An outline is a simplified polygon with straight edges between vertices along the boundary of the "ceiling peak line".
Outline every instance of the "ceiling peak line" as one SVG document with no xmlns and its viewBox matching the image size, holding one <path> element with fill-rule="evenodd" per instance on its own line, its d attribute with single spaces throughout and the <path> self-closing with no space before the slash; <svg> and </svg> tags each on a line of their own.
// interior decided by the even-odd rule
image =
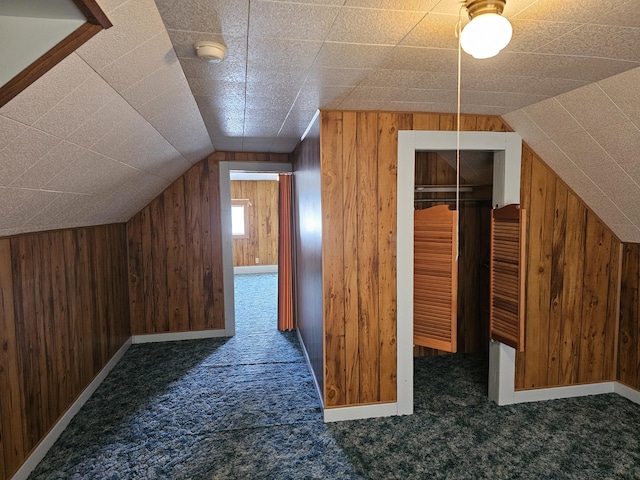
<svg viewBox="0 0 640 480">
<path fill-rule="evenodd" d="M 141 49 L 151 43 L 156 41 L 156 39 L 164 34 L 168 36 L 166 29 L 163 29 L 142 43 L 138 45 L 134 48 L 125 52 L 107 64 L 103 65 L 98 71 L 90 65 L 78 51 L 74 52 L 76 54 L 93 70 L 105 80 L 105 82 L 110 83 L 100 75 L 100 71 L 102 71 L 113 65 L 125 57 Z"/>
<path fill-rule="evenodd" d="M 20 120 L 12 118 L 2 113 L 2 109 L 0 109 L 0 117 L 1 117 L 9 121 L 14 122 L 25 127 L 30 128 L 34 128 L 30 125 Z M 4 147 L 0 147 L 0 151 L 1 150 L 5 147 L 3 146 Z"/>
<path fill-rule="evenodd" d="M 380 59 L 376 66 L 371 68 L 369 74 L 364 76 L 355 86 L 351 87 L 351 89 L 339 103 L 339 106 L 343 105 L 354 93 L 359 87 L 366 87 L 366 82 L 376 71 L 381 70 L 380 66 L 385 64 L 387 61 L 400 45 L 417 27 L 429 15 L 428 11 L 415 23 L 395 45 L 391 44 L 388 45 L 392 47 L 389 52 Z M 357 43 L 356 45 L 378 46 L 385 46 L 387 45 L 366 44 L 361 44 Z M 327 43 L 339 44 L 344 42 L 336 42 L 328 41 Z M 315 62 L 315 58 L 311 67 L 312 69 Z"/>
<path fill-rule="evenodd" d="M 36 192 L 43 192 L 57 194 L 65 194 L 78 195 L 90 197 L 94 197 L 97 195 L 93 194 L 84 192 L 83 193 L 77 192 L 73 192 L 54 190 L 42 188 L 17 187 L 16 187 L 9 186 L 0 187 L 9 190 L 10 189 L 23 191 Z"/>
<path fill-rule="evenodd" d="M 618 211 L 633 225 L 640 229 L 640 226 L 636 225 L 633 221 L 604 191 L 581 167 L 577 165 L 566 151 L 554 139 L 549 137 L 544 130 L 540 127 L 538 123 L 529 116 L 527 112 L 523 110 L 524 115 L 535 125 L 539 128 L 551 143 L 562 153 L 564 157 L 574 168 L 582 173 L 591 183 L 593 189 L 599 192 L 601 196 L 610 200 Z M 614 163 L 632 182 L 640 187 L 626 171 L 615 161 L 598 141 L 587 131 L 584 128 L 562 104 L 558 102 L 564 109 L 580 126 L 583 130 L 603 151 Z"/>
<path fill-rule="evenodd" d="M 252 0 L 249 0 L 247 7 L 247 16 L 245 44 L 245 69 L 244 76 L 245 80 L 244 85 L 244 96 L 243 115 L 243 119 L 242 150 L 244 150 L 245 135 L 247 114 L 247 98 L 249 67 L 249 47 L 250 31 L 251 9 Z M 218 148 L 213 144 L 213 140 L 211 140 L 215 151 Z M 209 133 L 210 137 L 212 135 Z M 224 42 L 224 36 L 223 39 Z"/>
<path fill-rule="evenodd" d="M 141 118 L 167 142 L 189 165 L 194 165 L 189 159 L 183 155 L 181 151 L 155 127 L 150 121 L 162 114 L 162 112 L 148 119 L 139 109 L 146 106 L 167 90 L 164 90 L 156 96 L 147 101 L 136 108 L 123 94 L 137 86 L 146 79 L 167 67 L 167 65 L 163 65 L 149 73 L 145 77 L 130 85 L 121 92 L 116 89 L 100 72 L 96 70 L 81 57 L 77 56 L 94 71 L 114 93 L 118 96 Z M 94 150 L 91 147 L 100 141 L 109 132 L 104 132 L 103 136 L 95 141 L 89 148 L 69 142 L 117 162 L 135 169 L 141 171 L 152 173 L 145 170 L 140 170 L 133 166 Z M 163 33 L 161 32 L 128 53 L 136 50 Z M 80 123 L 67 137 L 67 138 L 84 126 Z M 188 86 L 188 82 L 181 67 L 180 68 L 180 75 Z M 173 44 L 171 48 L 175 56 L 175 61 L 179 63 Z M 98 109 L 96 113 L 100 112 L 108 106 L 106 102 L 103 106 Z M 198 113 L 204 124 L 200 111 Z M 86 79 L 81 85 L 90 80 Z M 127 55 L 126 54 L 120 57 L 121 58 Z"/>
<path fill-rule="evenodd" d="M 305 73 L 305 77 L 301 83 L 297 93 L 291 104 L 291 105 L 269 147 L 269 151 L 272 151 L 273 147 L 283 130 L 305 86 L 309 78 L 310 74 L 316 63 L 324 46 L 327 42 L 325 38 L 321 43 L 314 56 L 313 60 L 310 64 Z M 339 9 L 338 11 L 327 29 L 327 33 L 331 31 L 336 23 L 339 16 Z M 344 0 L 342 7 L 344 6 L 347 0 Z M 248 31 L 247 39 L 251 33 Z M 246 111 L 246 100 L 245 102 L 245 113 Z M 246 113 L 245 115 L 245 124 L 246 122 Z M 246 84 L 245 86 L 245 92 L 246 90 Z"/>
<path fill-rule="evenodd" d="M 612 200 L 593 180 L 590 176 L 574 163 L 572 160 L 557 143 L 553 140 L 551 140 L 554 145 L 564 154 L 567 159 L 572 164 L 590 181 L 595 189 L 600 192 L 603 197 L 609 200 L 618 212 L 632 225 L 637 228 L 640 228 L 623 210 L 618 207 L 617 203 Z M 595 215 L 599 217 L 600 219 L 599 215 Z"/>
<path fill-rule="evenodd" d="M 126 104 L 145 122 L 162 138 L 190 165 L 194 164 L 178 150 L 176 146 L 159 131 L 150 121 L 119 92 L 112 87 L 107 81 L 103 79 Z M 159 178 L 163 178 L 153 172 L 143 169 L 134 166 L 98 151 L 94 150 L 93 146 L 100 142 L 100 140 L 109 133 L 111 130 L 103 132 L 105 134 L 88 147 L 70 141 L 65 139 L 60 139 L 62 140 L 92 152 L 100 156 L 111 160 L 133 169 L 137 171 L 152 174 Z M 70 136 L 83 126 L 81 124 L 68 135 Z M 95 113 L 98 113 L 108 106 L 105 104 Z M 141 106 L 141 107 L 147 104 L 148 102 Z M 151 119 L 156 118 L 157 117 L 151 117 Z"/>
<path fill-rule="evenodd" d="M 428 17 L 429 13 L 430 12 L 426 12 L 413 26 L 412 28 L 407 31 L 403 37 L 399 39 L 394 48 L 399 46 L 418 26 L 419 25 Z M 453 31 L 455 31 L 455 23 L 453 26 Z"/>
<path fill-rule="evenodd" d="M 154 70 L 144 77 L 128 87 L 121 92 L 116 89 L 101 73 L 94 68 L 81 56 L 76 51 L 74 54 L 103 80 L 106 85 L 118 96 L 126 103 L 152 128 L 157 132 L 159 136 L 165 140 L 189 165 L 193 165 L 194 163 L 184 156 L 181 151 L 152 124 L 150 120 L 152 120 L 161 114 L 161 113 L 149 119 L 124 96 L 123 93 L 128 91 L 138 85 L 150 76 L 155 74 L 168 66 L 164 65 Z M 112 62 L 102 67 L 101 71 L 105 69 L 110 65 L 113 64 L 125 56 L 137 50 L 161 35 L 167 31 L 163 30 L 146 41 L 141 44 L 137 47 L 122 55 Z M 137 170 L 152 173 L 145 170 L 140 170 L 133 166 L 120 161 L 114 158 L 105 155 L 88 148 L 91 151 L 100 155 Z M 180 72 L 186 84 L 189 83 L 184 75 L 184 71 L 180 67 Z M 139 106 L 141 108 L 147 105 L 161 94 Z M 178 57 L 172 44 L 172 50 L 175 56 L 175 61 L 179 63 Z M 68 137 L 82 127 L 82 123 L 68 135 Z M 106 108 L 108 104 L 104 104 L 98 111 L 99 112 Z M 74 91 L 89 80 L 89 78 L 81 83 Z M 204 120 L 200 112 L 198 112 L 204 125 Z M 90 146 L 92 146 L 99 142 L 99 139 Z M 77 145 L 83 148 L 87 148 L 81 145 Z M 106 132 L 101 138 L 108 133 Z M 70 94 L 65 97 L 66 99 Z M 55 106 L 50 109 L 51 111 Z M 75 144 L 74 142 L 69 142 Z"/>
<path fill-rule="evenodd" d="M 53 137 L 62 139 L 61 137 L 39 129 L 39 128 L 34 126 L 36 123 L 48 114 L 63 102 L 69 98 L 83 85 L 91 79 L 87 78 L 70 91 L 44 112 L 41 116 L 34 120 L 32 124 L 25 123 L 7 116 L 1 113 L 2 109 L 0 107 L 0 114 L 4 117 L 26 126 L 36 129 L 44 133 Z M 77 56 L 82 62 L 86 64 L 86 62 L 76 53 L 78 52 L 74 52 L 71 54 L 60 63 L 63 62 L 73 55 Z M 93 72 L 98 73 L 91 66 L 87 64 L 87 65 Z"/>
</svg>

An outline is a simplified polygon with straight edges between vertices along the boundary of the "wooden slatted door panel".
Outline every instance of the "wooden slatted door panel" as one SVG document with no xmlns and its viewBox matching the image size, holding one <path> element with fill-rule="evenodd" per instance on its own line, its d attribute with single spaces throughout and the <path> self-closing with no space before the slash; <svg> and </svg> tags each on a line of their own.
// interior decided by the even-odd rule
<svg viewBox="0 0 640 480">
<path fill-rule="evenodd" d="M 491 241 L 490 330 L 491 338 L 511 346 L 519 351 L 524 351 L 524 312 L 525 252 L 526 212 L 518 205 L 508 205 L 503 208 L 492 210 L 491 231 Z"/>
<path fill-rule="evenodd" d="M 457 318 L 457 268 L 456 249 L 457 227 L 457 212 L 449 209 L 448 205 L 443 205 L 415 211 L 414 216 L 414 344 L 450 352 L 456 352 L 457 342 L 456 334 Z"/>
</svg>

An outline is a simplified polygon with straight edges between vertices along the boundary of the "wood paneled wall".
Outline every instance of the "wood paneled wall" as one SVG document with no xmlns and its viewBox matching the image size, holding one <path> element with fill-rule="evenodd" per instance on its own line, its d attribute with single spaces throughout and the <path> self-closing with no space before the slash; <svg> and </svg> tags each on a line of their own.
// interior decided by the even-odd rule
<svg viewBox="0 0 640 480">
<path fill-rule="evenodd" d="M 321 255 L 322 243 L 321 186 L 320 163 L 319 121 L 317 119 L 305 139 L 295 150 L 293 154 L 294 177 L 293 181 L 294 225 L 294 242 L 295 272 L 294 284 L 295 300 L 294 304 L 297 326 L 319 387 L 323 392 L 324 386 L 323 324 L 323 292 Z"/>
<path fill-rule="evenodd" d="M 245 214 L 247 216 L 248 238 L 234 238 L 233 242 L 234 254 L 234 266 L 255 266 L 257 258 L 260 265 L 278 265 L 278 182 L 273 180 L 257 181 L 233 180 L 231 184 L 231 199 L 248 199 L 251 203 Z"/>
<path fill-rule="evenodd" d="M 224 329 L 223 306 L 222 257 L 222 240 L 220 232 L 219 183 L 218 163 L 205 160 L 194 166 L 179 178 L 127 223 L 129 250 L 129 279 L 131 310 L 132 334 L 143 334 L 212 329 Z"/>
<path fill-rule="evenodd" d="M 625 244 L 623 247 L 621 285 L 619 338 L 618 351 L 618 372 L 617 379 L 624 384 L 636 389 L 640 390 L 640 301 L 639 297 L 640 277 L 640 244 Z"/>
<path fill-rule="evenodd" d="M 0 337 L 2 341 L 0 352 L 0 418 L 2 457 L 0 464 L 0 479 L 11 477 L 41 439 L 130 336 L 126 264 L 127 264 L 125 225 L 108 225 L 23 235 L 0 239 Z"/>
<path fill-rule="evenodd" d="M 323 240 L 322 254 L 325 337 L 325 400 L 327 407 L 395 401 L 396 339 L 396 273 L 395 269 L 397 133 L 398 129 L 451 130 L 455 129 L 455 115 L 325 111 L 321 116 L 321 147 Z M 611 380 L 615 375 L 620 243 L 603 224 L 526 145 L 523 150 L 522 204 L 529 212 L 525 352 L 516 357 L 516 389 L 534 388 Z M 462 130 L 511 131 L 499 117 L 465 115 L 461 119 Z"/>
<path fill-rule="evenodd" d="M 487 352 L 489 337 L 489 272 L 488 265 L 490 253 L 490 232 L 491 198 L 492 190 L 490 186 L 461 194 L 461 199 L 478 199 L 482 201 L 460 202 L 458 289 L 457 310 L 458 314 L 457 329 L 457 353 Z M 456 171 L 449 163 L 434 152 L 416 152 L 415 181 L 416 185 L 456 185 Z M 446 353 L 426 347 L 414 346 L 414 356 L 431 356 Z M 418 193 L 415 199 L 426 199 L 451 198 L 456 195 L 449 193 Z M 418 210 L 441 204 L 449 205 L 450 209 L 455 209 L 455 202 L 416 202 L 414 208 Z M 460 181 L 463 185 L 469 183 L 462 177 Z"/>
<path fill-rule="evenodd" d="M 219 161 L 266 162 L 288 162 L 288 154 L 216 152 L 198 163 L 179 178 L 127 223 L 127 231 L 129 250 L 129 279 L 132 334 L 143 334 L 220 329 L 224 329 L 224 316 L 222 266 L 222 244 L 220 210 Z"/>
<path fill-rule="evenodd" d="M 528 220 L 525 337 L 525 351 L 516 356 L 516 389 L 524 389 L 569 385 L 614 380 L 616 376 L 616 354 L 618 315 L 618 290 L 620 270 L 620 242 L 569 188 L 525 145 L 523 149 L 521 203 L 529 212 Z"/>
<path fill-rule="evenodd" d="M 396 401 L 396 284 L 397 130 L 454 130 L 456 122 L 453 114 L 428 114 L 325 111 L 321 115 L 322 229 L 323 308 L 325 333 L 325 403 L 327 407 Z M 461 128 L 465 130 L 504 131 L 505 125 L 498 117 L 466 115 L 461 118 Z"/>
</svg>

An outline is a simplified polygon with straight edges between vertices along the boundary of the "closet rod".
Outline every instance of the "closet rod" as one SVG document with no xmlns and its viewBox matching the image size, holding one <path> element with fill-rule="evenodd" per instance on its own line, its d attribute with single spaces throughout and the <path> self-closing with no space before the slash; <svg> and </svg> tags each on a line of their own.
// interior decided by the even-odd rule
<svg viewBox="0 0 640 480">
<path fill-rule="evenodd" d="M 430 198 L 428 199 L 414 199 L 414 203 L 431 202 L 454 202 L 457 200 L 454 198 Z M 486 202 L 491 203 L 491 199 L 484 199 L 464 198 L 460 198 L 459 201 L 462 202 Z"/>
</svg>

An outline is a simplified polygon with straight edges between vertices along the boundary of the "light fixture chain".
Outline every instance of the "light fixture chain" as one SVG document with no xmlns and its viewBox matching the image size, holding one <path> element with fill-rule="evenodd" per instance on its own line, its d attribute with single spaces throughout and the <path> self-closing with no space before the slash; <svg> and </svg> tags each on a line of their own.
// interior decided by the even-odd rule
<svg viewBox="0 0 640 480">
<path fill-rule="evenodd" d="M 460 230 L 460 144 L 460 132 L 461 100 L 461 59 L 462 53 L 460 36 L 462 21 L 461 16 L 464 5 L 459 9 L 459 19 L 456 28 L 456 35 L 458 39 L 457 75 L 457 98 L 456 143 L 456 211 L 457 221 L 456 244 L 456 262 L 459 258 Z"/>
</svg>

